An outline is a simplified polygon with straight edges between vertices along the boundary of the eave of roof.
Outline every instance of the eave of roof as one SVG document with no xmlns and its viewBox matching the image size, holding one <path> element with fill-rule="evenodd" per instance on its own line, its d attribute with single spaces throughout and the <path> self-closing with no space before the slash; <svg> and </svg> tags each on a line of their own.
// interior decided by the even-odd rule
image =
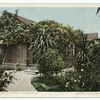
<svg viewBox="0 0 100 100">
<path fill-rule="evenodd" d="M 17 17 L 16 18 L 27 25 L 34 24 L 35 22 L 35 21 L 25 18 L 21 16 L 17 15 Z M 12 15 L 13 16 L 15 16 L 15 14 L 8 12 L 6 12 Z"/>
</svg>

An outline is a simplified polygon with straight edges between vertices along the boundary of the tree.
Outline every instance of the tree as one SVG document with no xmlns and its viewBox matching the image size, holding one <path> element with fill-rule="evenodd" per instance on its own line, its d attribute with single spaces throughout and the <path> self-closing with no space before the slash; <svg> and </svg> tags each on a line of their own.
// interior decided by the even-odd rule
<svg viewBox="0 0 100 100">
<path fill-rule="evenodd" d="M 34 51 L 33 52 L 34 57 L 35 57 L 38 59 L 42 57 L 45 53 L 47 50 L 47 49 L 51 48 L 55 48 L 56 45 L 54 40 L 52 39 L 54 38 L 49 35 L 51 34 L 46 33 L 46 31 L 44 27 L 43 28 L 41 27 L 39 31 L 40 32 L 36 32 L 36 37 L 34 41 L 32 43 L 30 48 Z M 39 58 L 36 57 L 38 56 Z"/>
<path fill-rule="evenodd" d="M 33 49 L 33 53 L 34 57 L 35 55 L 39 57 L 40 58 L 41 56 L 40 55 L 44 54 L 48 48 L 50 48 L 54 49 L 54 48 L 58 50 L 60 55 L 64 56 L 63 57 L 65 56 L 66 46 L 68 46 L 70 44 L 74 43 L 73 38 L 77 38 L 78 34 L 79 34 L 83 33 L 79 30 L 72 29 L 74 28 L 69 26 L 69 25 L 66 26 L 57 22 L 49 20 L 45 20 L 47 21 L 41 21 L 35 24 L 33 28 L 32 29 L 32 34 L 33 32 L 32 39 L 31 48 Z"/>
</svg>

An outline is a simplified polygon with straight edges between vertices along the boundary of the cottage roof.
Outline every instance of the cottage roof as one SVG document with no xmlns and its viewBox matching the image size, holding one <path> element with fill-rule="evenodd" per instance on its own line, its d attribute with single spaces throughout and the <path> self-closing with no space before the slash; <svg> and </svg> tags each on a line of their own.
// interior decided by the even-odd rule
<svg viewBox="0 0 100 100">
<path fill-rule="evenodd" d="M 17 18 L 21 21 L 25 23 L 27 25 L 35 23 L 34 21 L 23 17 L 18 15 Z M 11 13 L 9 13 L 13 16 L 15 16 L 15 14 Z"/>
<path fill-rule="evenodd" d="M 87 40 L 93 40 L 98 39 L 98 33 L 87 33 Z"/>
</svg>

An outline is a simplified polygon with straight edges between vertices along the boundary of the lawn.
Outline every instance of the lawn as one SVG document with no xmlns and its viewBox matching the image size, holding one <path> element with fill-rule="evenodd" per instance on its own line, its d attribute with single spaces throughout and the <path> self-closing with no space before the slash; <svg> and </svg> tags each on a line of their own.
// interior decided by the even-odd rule
<svg viewBox="0 0 100 100">
<path fill-rule="evenodd" d="M 37 91 L 54 91 L 55 92 L 59 91 L 63 91 L 63 90 L 58 84 L 55 80 L 45 77 L 34 77 L 31 82 L 33 86 L 34 86 Z"/>
</svg>

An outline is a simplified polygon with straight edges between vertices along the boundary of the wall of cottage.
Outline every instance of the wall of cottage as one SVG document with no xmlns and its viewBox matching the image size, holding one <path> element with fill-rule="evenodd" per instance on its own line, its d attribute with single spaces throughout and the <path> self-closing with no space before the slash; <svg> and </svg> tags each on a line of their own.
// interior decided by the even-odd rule
<svg viewBox="0 0 100 100">
<path fill-rule="evenodd" d="M 19 45 L 13 45 L 5 47 L 4 54 L 5 52 L 5 63 L 13 63 L 26 64 L 27 62 L 27 46 L 22 44 L 17 44 Z"/>
</svg>

